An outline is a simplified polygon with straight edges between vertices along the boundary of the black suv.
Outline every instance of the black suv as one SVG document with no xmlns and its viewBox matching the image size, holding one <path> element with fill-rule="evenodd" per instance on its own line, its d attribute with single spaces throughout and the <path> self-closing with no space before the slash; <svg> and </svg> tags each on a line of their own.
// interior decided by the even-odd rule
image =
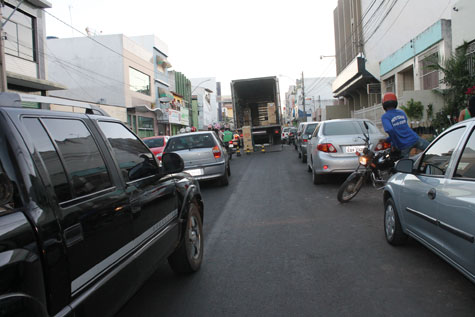
<svg viewBox="0 0 475 317">
<path fill-rule="evenodd" d="M 102 316 L 114 314 L 154 271 L 161 260 L 167 257 L 172 269 L 179 273 L 190 273 L 200 269 L 203 253 L 203 235 L 202 231 L 203 205 L 198 183 L 183 171 L 183 160 L 175 153 L 163 154 L 161 167 L 143 142 L 118 120 L 94 113 L 93 109 L 87 109 L 85 114 L 22 108 L 18 94 L 2 93 L 0 97 L 0 316 Z"/>
</svg>

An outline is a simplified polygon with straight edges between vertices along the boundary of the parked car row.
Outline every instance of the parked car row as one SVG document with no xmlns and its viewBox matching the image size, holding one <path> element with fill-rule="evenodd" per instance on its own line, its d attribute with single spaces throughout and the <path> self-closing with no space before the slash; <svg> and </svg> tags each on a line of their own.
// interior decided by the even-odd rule
<svg viewBox="0 0 475 317">
<path fill-rule="evenodd" d="M 469 119 L 452 126 L 435 139 L 421 154 L 411 159 L 402 159 L 396 163 L 395 173 L 386 184 L 383 191 L 384 209 L 384 231 L 387 242 L 394 246 L 401 245 L 410 237 L 414 238 L 450 264 L 475 283 L 475 119 Z M 358 158 L 354 153 L 363 151 L 364 143 L 362 138 L 363 132 L 368 134 L 373 152 L 383 148 L 382 144 L 386 136 L 368 119 L 339 119 L 319 122 L 306 122 L 299 125 L 297 135 L 297 151 L 302 162 L 307 162 L 307 170 L 312 173 L 312 179 L 315 184 L 321 184 L 328 175 L 339 173 L 351 173 L 358 165 Z"/>
</svg>

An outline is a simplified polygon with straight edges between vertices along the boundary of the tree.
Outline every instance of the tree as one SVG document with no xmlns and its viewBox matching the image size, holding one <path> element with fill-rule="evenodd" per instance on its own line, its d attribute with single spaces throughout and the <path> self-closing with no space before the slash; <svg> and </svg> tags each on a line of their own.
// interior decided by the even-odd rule
<svg viewBox="0 0 475 317">
<path fill-rule="evenodd" d="M 436 114 L 436 118 L 432 122 L 433 127 L 440 130 L 447 127 L 451 124 L 451 120 L 447 118 L 458 117 L 459 112 L 466 107 L 468 97 L 466 93 L 469 88 L 475 86 L 475 73 L 471 75 L 468 65 L 468 59 L 467 55 L 468 43 L 465 42 L 453 55 L 441 63 L 438 61 L 434 61 L 428 67 L 441 71 L 444 75 L 444 77 L 441 82 L 447 84 L 447 89 L 442 91 L 445 101 L 445 106 L 440 112 Z"/>
<path fill-rule="evenodd" d="M 415 101 L 411 98 L 407 103 L 406 105 L 402 105 L 400 108 L 405 112 L 409 119 L 414 120 L 420 120 L 422 119 L 424 107 L 420 101 Z"/>
</svg>

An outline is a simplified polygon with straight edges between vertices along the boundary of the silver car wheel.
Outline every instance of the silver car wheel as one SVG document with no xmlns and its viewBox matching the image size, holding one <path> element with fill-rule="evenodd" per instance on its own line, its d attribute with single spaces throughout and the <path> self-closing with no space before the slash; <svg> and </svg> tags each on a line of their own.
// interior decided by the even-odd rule
<svg viewBox="0 0 475 317">
<path fill-rule="evenodd" d="M 395 230 L 395 212 L 393 207 L 390 203 L 386 206 L 385 215 L 385 226 L 386 236 L 388 240 L 392 240 Z"/>
<path fill-rule="evenodd" d="M 188 231 L 188 246 L 189 258 L 195 260 L 199 258 L 200 257 L 201 243 L 201 234 L 199 226 L 198 221 L 194 215 L 190 219 Z"/>
</svg>

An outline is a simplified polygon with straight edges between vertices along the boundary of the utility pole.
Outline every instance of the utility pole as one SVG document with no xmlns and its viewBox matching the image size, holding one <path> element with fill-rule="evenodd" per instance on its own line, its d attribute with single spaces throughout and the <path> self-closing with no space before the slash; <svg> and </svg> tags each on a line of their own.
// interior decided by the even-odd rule
<svg viewBox="0 0 475 317">
<path fill-rule="evenodd" d="M 3 29 L 2 12 L 2 8 L 4 5 L 4 1 L 0 1 L 0 92 L 6 92 L 7 90 L 6 68 L 5 61 L 5 52 Z"/>
<path fill-rule="evenodd" d="M 302 70 L 302 94 L 303 104 L 303 108 L 304 118 L 305 118 L 304 122 L 307 122 L 307 119 L 305 105 L 305 96 L 304 79 L 304 74 Z"/>
</svg>

